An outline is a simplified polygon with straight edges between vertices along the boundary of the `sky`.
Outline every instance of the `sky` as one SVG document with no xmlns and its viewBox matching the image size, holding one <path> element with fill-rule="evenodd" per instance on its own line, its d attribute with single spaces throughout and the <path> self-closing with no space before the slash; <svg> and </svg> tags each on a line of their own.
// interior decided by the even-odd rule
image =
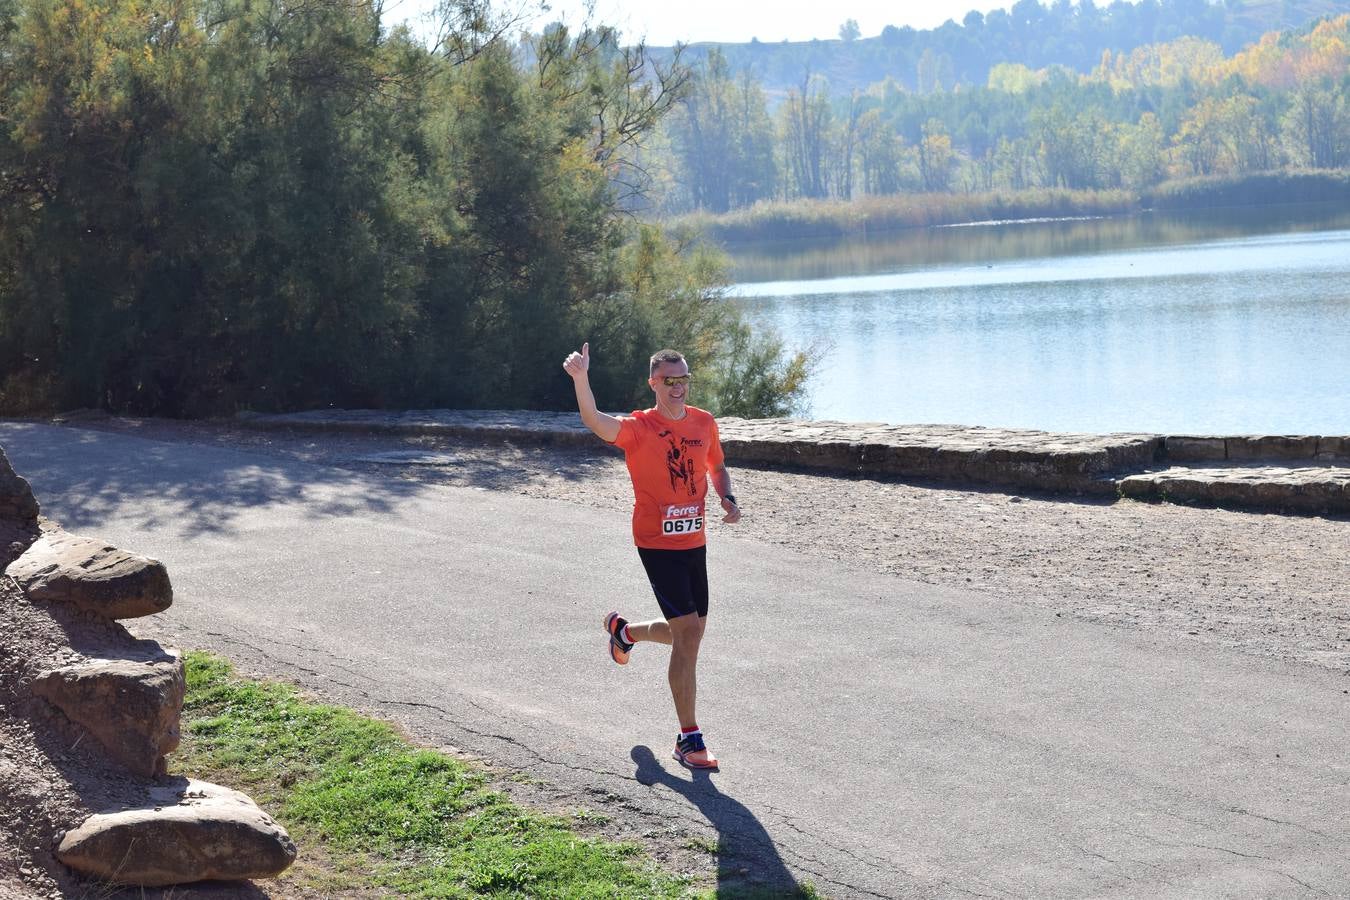
<svg viewBox="0 0 1350 900">
<path fill-rule="evenodd" d="M 959 22 L 972 8 L 983 12 L 1011 6 L 1013 0 L 892 0 L 840 0 L 830 3 L 754 0 L 595 0 L 595 20 L 619 27 L 626 41 L 645 36 L 650 45 L 663 46 L 682 41 L 746 42 L 754 38 L 766 42 L 837 38 L 842 24 L 849 18 L 857 21 L 862 37 L 876 37 L 886 25 L 935 28 L 949 18 Z M 391 24 L 405 19 L 416 20 L 435 6 L 435 0 L 385 0 L 385 20 Z M 550 11 L 538 19 L 539 25 L 559 19 L 574 25 L 583 19 L 586 0 L 549 0 Z M 504 10 L 508 0 L 498 0 L 493 7 Z"/>
</svg>

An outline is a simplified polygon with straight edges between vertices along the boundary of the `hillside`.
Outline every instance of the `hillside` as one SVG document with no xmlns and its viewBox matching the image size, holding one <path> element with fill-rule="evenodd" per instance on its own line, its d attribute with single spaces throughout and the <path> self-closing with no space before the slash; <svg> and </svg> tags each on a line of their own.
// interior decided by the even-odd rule
<svg viewBox="0 0 1350 900">
<path fill-rule="evenodd" d="M 933 30 L 888 26 L 876 37 L 799 42 L 700 43 L 686 47 L 685 61 L 697 62 L 719 47 L 733 71 L 748 70 L 760 80 L 769 97 L 779 97 L 800 86 L 807 73 L 825 75 L 835 96 L 892 79 L 908 90 L 924 92 L 986 83 L 990 69 L 998 63 L 1019 63 L 1035 69 L 1058 64 L 1083 73 L 1093 69 L 1107 50 L 1115 54 L 1188 35 L 1218 43 L 1229 56 L 1269 31 L 1303 27 L 1317 18 L 1350 11 L 1350 0 L 1229 0 L 1225 4 L 1201 0 L 1117 0 L 1109 5 L 1094 5 L 1093 0 L 1058 0 L 1048 7 L 1033 0 L 1019 0 L 1008 10 L 968 13 L 960 23 L 950 20 Z M 671 48 L 660 48 L 657 56 L 668 56 Z"/>
</svg>

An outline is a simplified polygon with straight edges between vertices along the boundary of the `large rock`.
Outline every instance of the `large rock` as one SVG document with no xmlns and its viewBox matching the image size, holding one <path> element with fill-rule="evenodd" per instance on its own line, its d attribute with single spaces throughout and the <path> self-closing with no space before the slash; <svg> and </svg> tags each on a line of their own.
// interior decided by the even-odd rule
<svg viewBox="0 0 1350 900">
<path fill-rule="evenodd" d="M 0 448 L 0 519 L 7 519 L 26 524 L 35 524 L 39 511 L 39 506 L 27 481 L 15 473 L 2 448 Z"/>
<path fill-rule="evenodd" d="M 212 879 L 250 879 L 275 877 L 295 860 L 297 849 L 285 830 L 244 794 L 211 783 L 181 778 L 151 789 L 149 796 L 136 807 L 96 814 L 64 836 L 57 850 L 58 860 L 79 871 L 115 883 L 155 887 Z"/>
<path fill-rule="evenodd" d="M 172 591 L 166 568 L 157 560 L 120 550 L 99 540 L 80 537 L 61 531 L 53 531 L 43 535 L 5 569 L 33 599 L 51 602 L 64 602 L 111 619 L 133 618 L 162 612 L 172 604 Z"/>
<path fill-rule="evenodd" d="M 179 745 L 181 712 L 185 691 L 185 672 L 181 657 L 171 649 L 156 659 L 142 662 L 133 660 L 95 660 L 42 673 L 32 682 L 33 693 L 45 698 L 99 740 L 114 759 L 135 774 L 151 777 L 164 771 L 163 757 Z"/>
</svg>

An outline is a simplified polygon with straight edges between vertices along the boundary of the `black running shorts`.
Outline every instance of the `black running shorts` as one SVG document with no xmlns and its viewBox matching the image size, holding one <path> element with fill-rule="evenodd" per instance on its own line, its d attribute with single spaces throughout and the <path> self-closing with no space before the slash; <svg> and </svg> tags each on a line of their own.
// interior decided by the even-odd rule
<svg viewBox="0 0 1350 900">
<path fill-rule="evenodd" d="M 639 548 L 638 552 L 664 616 L 667 620 L 694 613 L 701 617 L 708 616 L 709 596 L 706 566 L 706 547 L 670 550 Z"/>
</svg>

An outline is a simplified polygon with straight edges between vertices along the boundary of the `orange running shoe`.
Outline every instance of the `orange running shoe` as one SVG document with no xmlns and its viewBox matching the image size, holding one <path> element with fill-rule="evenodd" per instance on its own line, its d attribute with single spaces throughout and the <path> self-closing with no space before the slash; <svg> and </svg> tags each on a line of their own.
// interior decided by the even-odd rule
<svg viewBox="0 0 1350 900">
<path fill-rule="evenodd" d="M 609 645 L 610 655 L 614 662 L 620 665 L 624 665 L 628 663 L 633 643 L 626 641 L 622 638 L 622 631 L 627 624 L 626 620 L 616 612 L 610 612 L 605 620 L 604 626 L 610 638 Z"/>
<path fill-rule="evenodd" d="M 694 732 L 690 734 L 678 736 L 673 758 L 690 769 L 701 769 L 710 770 L 719 768 L 718 760 L 706 747 L 701 732 Z"/>
</svg>

